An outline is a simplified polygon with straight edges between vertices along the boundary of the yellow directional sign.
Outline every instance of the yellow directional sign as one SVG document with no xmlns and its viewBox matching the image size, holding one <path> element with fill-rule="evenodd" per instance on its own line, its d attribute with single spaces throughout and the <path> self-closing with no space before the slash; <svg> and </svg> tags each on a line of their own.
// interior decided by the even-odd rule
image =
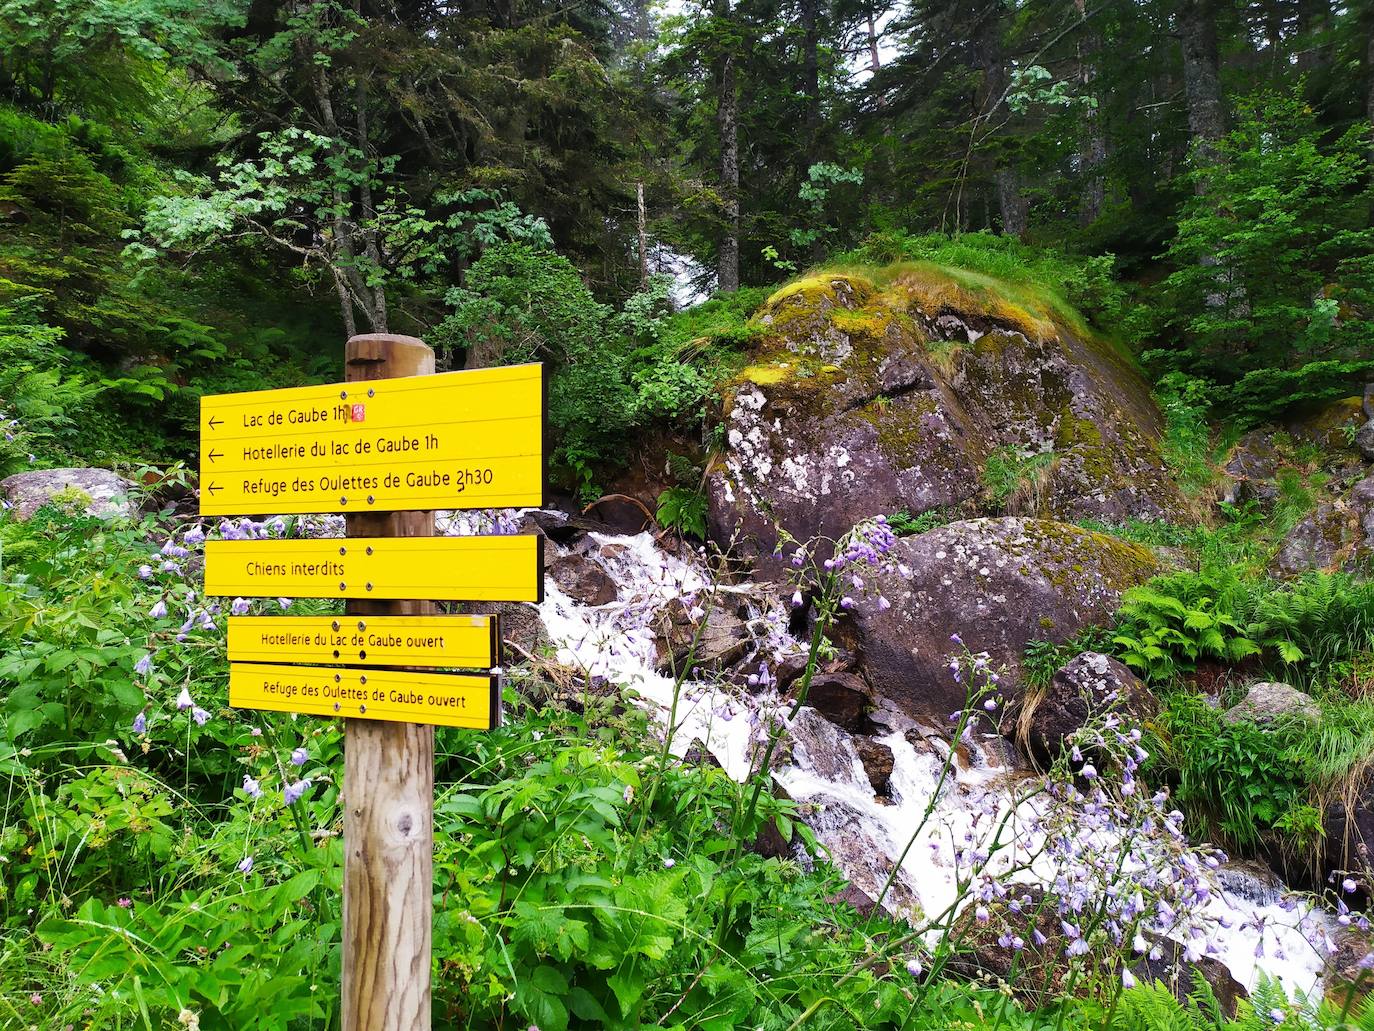
<svg viewBox="0 0 1374 1031">
<path fill-rule="evenodd" d="M 230 661 L 321 664 L 342 663 L 371 666 L 408 666 L 485 669 L 500 665 L 499 617 L 484 615 L 407 616 L 352 616 L 277 617 L 231 616 L 228 622 L 228 652 Z"/>
<path fill-rule="evenodd" d="M 230 664 L 229 702 L 232 707 L 332 716 L 440 725 L 489 730 L 500 723 L 500 677 L 495 675 L 472 675 L 243 663 Z"/>
<path fill-rule="evenodd" d="M 312 539 L 287 539 L 207 542 L 205 548 L 205 590 L 208 595 L 254 597 L 412 599 L 483 601 L 543 601 L 542 535 L 506 536 Z"/>
<path fill-rule="evenodd" d="M 526 365 L 330 385 L 208 396 L 201 398 L 200 427 L 201 515 L 217 515 L 536 507 L 543 505 L 545 384 L 542 364 Z"/>
</svg>

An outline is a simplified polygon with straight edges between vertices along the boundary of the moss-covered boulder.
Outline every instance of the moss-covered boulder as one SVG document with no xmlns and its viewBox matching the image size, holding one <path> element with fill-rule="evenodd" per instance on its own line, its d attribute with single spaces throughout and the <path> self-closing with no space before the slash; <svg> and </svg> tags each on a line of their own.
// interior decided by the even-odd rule
<svg viewBox="0 0 1374 1031">
<path fill-rule="evenodd" d="M 950 661 L 966 647 L 974 653 L 986 651 L 993 668 L 1006 667 L 1001 683 L 1006 695 L 1015 696 L 1020 688 L 1019 664 L 1026 645 L 1033 640 L 1065 641 L 1084 626 L 1106 620 L 1116 610 L 1122 592 L 1161 571 L 1149 549 L 1066 523 L 1018 517 L 965 520 L 899 541 L 893 552 L 899 572 L 877 578 L 873 594 L 858 600 L 842 631 L 860 658 L 860 667 L 876 692 L 912 716 L 942 718 L 965 706 L 966 688 L 951 675 Z M 963 646 L 950 640 L 960 634 Z M 883 610 L 880 597 L 891 606 Z"/>
<path fill-rule="evenodd" d="M 753 362 L 725 386 L 722 401 L 726 444 L 710 478 L 710 527 L 714 537 L 770 565 L 779 527 L 798 539 L 842 534 L 863 517 L 905 509 L 914 514 L 941 507 L 973 515 L 982 503 L 1062 519 L 1160 518 L 1181 513 L 1184 503 L 1163 467 L 1158 448 L 1160 417 L 1144 381 L 1128 358 L 1061 307 L 988 277 L 917 262 L 872 274 L 826 273 L 804 279 L 775 293 L 755 317 L 763 341 Z M 1018 481 L 988 502 L 990 472 Z"/>
</svg>

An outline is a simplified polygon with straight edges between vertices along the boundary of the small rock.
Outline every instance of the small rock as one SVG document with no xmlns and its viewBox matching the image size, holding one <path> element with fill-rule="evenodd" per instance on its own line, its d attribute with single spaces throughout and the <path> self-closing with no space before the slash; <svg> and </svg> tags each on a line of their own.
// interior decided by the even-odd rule
<svg viewBox="0 0 1374 1031">
<path fill-rule="evenodd" d="M 894 753 L 890 747 L 869 737 L 859 737 L 854 739 L 855 747 L 876 796 L 890 797 L 890 779 L 895 763 Z"/>
<path fill-rule="evenodd" d="M 706 618 L 707 623 L 698 636 L 698 623 L 678 599 L 664 608 L 657 627 L 658 634 L 655 644 L 657 666 L 661 671 L 672 672 L 691 659 L 692 665 L 715 669 L 726 667 L 743 657 L 749 645 L 749 636 L 744 622 L 736 616 L 722 609 L 713 609 Z"/>
<path fill-rule="evenodd" d="M 1319 722 L 1322 714 L 1320 706 L 1308 695 L 1287 684 L 1278 682 L 1261 682 L 1250 685 L 1245 699 L 1223 713 L 1223 720 L 1230 723 L 1246 721 L 1258 724 L 1268 724 L 1284 718 L 1295 718 Z"/>
<path fill-rule="evenodd" d="M 828 673 L 821 672 L 813 676 L 805 702 L 832 723 L 852 732 L 859 732 L 867 727 L 866 712 L 870 704 L 866 686 L 860 677 L 851 673 Z"/>
<path fill-rule="evenodd" d="M 1084 652 L 1072 659 L 1054 675 L 1051 683 L 1039 698 L 1028 702 L 1021 719 L 1026 746 L 1034 758 L 1044 764 L 1054 763 L 1070 737 L 1098 714 L 1114 711 L 1135 721 L 1145 720 L 1158 712 L 1158 702 L 1142 681 L 1116 659 L 1097 652 Z"/>
<path fill-rule="evenodd" d="M 1234 1018 L 1240 1001 L 1248 997 L 1248 992 L 1224 964 L 1215 958 L 1204 956 L 1194 963 L 1187 963 L 1184 958 L 1184 946 L 1171 939 L 1155 938 L 1152 943 L 1162 948 L 1163 954 L 1159 960 L 1152 960 L 1147 956 L 1138 961 L 1131 969 L 1141 983 L 1157 980 L 1165 984 L 1180 1002 L 1187 1002 L 1197 991 L 1195 979 L 1199 977 L 1208 984 L 1224 1015 Z"/>
<path fill-rule="evenodd" d="M 1372 988 L 1370 973 L 1362 964 L 1365 958 L 1374 948 L 1374 941 L 1367 932 L 1363 932 L 1354 927 L 1345 927 L 1337 930 L 1333 937 L 1336 948 L 1326 959 L 1323 978 L 1324 998 L 1343 1009 L 1353 1007 L 1368 996 Z"/>
<path fill-rule="evenodd" d="M 604 605 L 617 599 L 617 589 L 611 578 L 599 564 L 587 556 L 572 554 L 555 558 L 546 568 L 547 575 L 551 576 L 561 590 L 575 600 L 590 606 Z"/>
<path fill-rule="evenodd" d="M 1354 442 L 1356 447 L 1364 458 L 1368 461 L 1374 461 L 1374 418 L 1370 418 L 1356 433 Z"/>
<path fill-rule="evenodd" d="M 866 892 L 852 884 L 846 883 L 843 889 L 839 892 L 826 898 L 827 902 L 833 905 L 845 907 L 852 910 L 861 918 L 868 918 L 876 908 L 876 900 Z"/>
<path fill-rule="evenodd" d="M 550 640 L 547 631 L 536 607 L 528 603 L 503 602 L 499 603 L 484 602 L 464 605 L 464 611 L 474 614 L 495 615 L 499 617 L 501 639 L 515 645 L 528 655 L 537 656 L 550 645 Z"/>
<path fill-rule="evenodd" d="M 1238 441 L 1223 469 L 1229 479 L 1221 497 L 1222 501 L 1233 503 L 1256 501 L 1263 505 L 1271 504 L 1280 496 L 1276 480 L 1280 457 L 1267 432 L 1258 430 L 1246 434 Z"/>
<path fill-rule="evenodd" d="M 67 494 L 81 501 L 86 514 L 103 518 L 132 518 L 136 513 L 136 508 L 128 499 L 133 483 L 108 470 L 96 468 L 60 468 L 17 473 L 0 481 L 0 497 L 13 506 L 14 514 L 20 519 L 29 519 L 41 507 L 56 495 Z"/>
<path fill-rule="evenodd" d="M 612 527 L 612 532 L 634 534 L 652 528 L 654 523 L 648 508 L 636 500 L 625 495 L 612 495 L 602 498 L 588 507 L 588 512 Z"/>
<path fill-rule="evenodd" d="M 1365 384 L 1362 401 L 1362 414 L 1369 420 L 1374 421 L 1374 382 Z"/>
</svg>

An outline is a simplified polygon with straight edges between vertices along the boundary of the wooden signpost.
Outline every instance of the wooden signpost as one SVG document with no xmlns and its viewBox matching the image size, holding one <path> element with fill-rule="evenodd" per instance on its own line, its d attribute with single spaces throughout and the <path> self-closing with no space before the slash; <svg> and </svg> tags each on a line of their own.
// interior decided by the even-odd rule
<svg viewBox="0 0 1374 1031">
<path fill-rule="evenodd" d="M 228 655 L 231 662 L 301 662 L 315 664 L 343 663 L 360 666 L 414 666 L 432 668 L 487 669 L 500 665 L 500 632 L 498 616 L 449 615 L 425 617 L 382 616 L 367 619 L 346 617 L 231 616 L 228 622 Z"/>
<path fill-rule="evenodd" d="M 205 550 L 207 594 L 270 597 L 408 599 L 541 602 L 542 598 L 541 538 L 533 535 L 448 537 L 425 539 L 370 538 L 230 541 L 208 541 Z"/>
<path fill-rule="evenodd" d="M 435 374 L 433 352 L 416 338 L 376 334 L 352 337 L 346 347 L 344 384 L 204 397 L 201 412 L 201 515 L 346 513 L 346 538 L 215 541 L 206 543 L 206 592 L 210 595 L 347 599 L 345 616 L 230 617 L 230 705 L 345 718 L 342 1031 L 426 1031 L 430 1028 L 434 724 L 487 730 L 500 723 L 499 622 L 495 617 L 438 615 L 434 601 L 542 601 L 542 536 L 435 537 L 433 510 L 543 505 L 545 381 L 541 365 Z"/>
<path fill-rule="evenodd" d="M 545 385 L 541 364 L 391 379 L 211 396 L 201 399 L 201 514 L 278 514 L 540 506 L 543 502 Z"/>
</svg>

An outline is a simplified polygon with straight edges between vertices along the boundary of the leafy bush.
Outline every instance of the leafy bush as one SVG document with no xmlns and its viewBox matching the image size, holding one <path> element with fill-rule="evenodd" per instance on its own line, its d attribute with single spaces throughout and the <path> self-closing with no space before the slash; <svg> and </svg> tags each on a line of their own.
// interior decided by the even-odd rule
<svg viewBox="0 0 1374 1031">
<path fill-rule="evenodd" d="M 80 421 L 100 388 L 69 370 L 69 356 L 60 346 L 62 330 L 39 322 L 33 301 L 20 301 L 0 309 L 0 477 L 31 466 L 30 454 L 43 455 L 65 451 L 81 437 Z"/>
<path fill-rule="evenodd" d="M 1260 652 L 1260 646 L 1246 635 L 1246 628 L 1217 598 L 1202 592 L 1188 592 L 1182 598 L 1168 590 L 1179 583 L 1180 577 L 1165 578 L 1174 583 L 1162 584 L 1157 580 L 1148 585 L 1131 589 L 1123 597 L 1119 615 L 1121 627 L 1113 639 L 1119 658 L 1148 680 L 1163 682 L 1192 669 L 1200 657 L 1211 657 L 1232 665 Z"/>
<path fill-rule="evenodd" d="M 674 529 L 703 540 L 706 536 L 707 498 L 700 490 L 680 486 L 666 488 L 659 497 L 656 518 L 660 525 L 667 529 Z"/>
</svg>

